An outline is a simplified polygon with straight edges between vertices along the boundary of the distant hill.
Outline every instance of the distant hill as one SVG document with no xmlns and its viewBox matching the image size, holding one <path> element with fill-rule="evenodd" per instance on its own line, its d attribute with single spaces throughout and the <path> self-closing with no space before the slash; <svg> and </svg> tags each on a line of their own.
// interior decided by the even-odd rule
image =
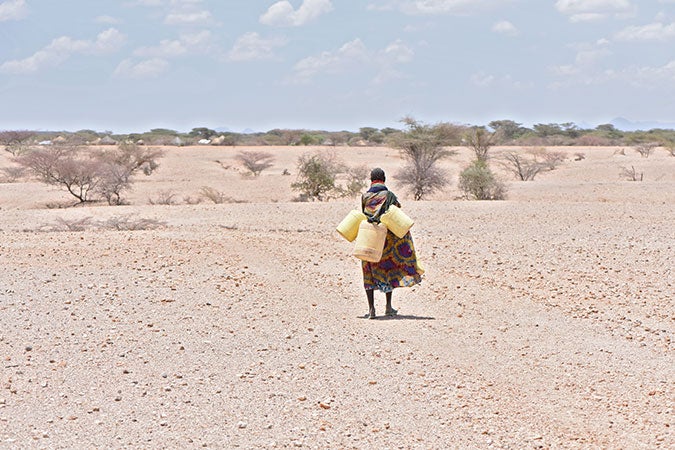
<svg viewBox="0 0 675 450">
<path fill-rule="evenodd" d="M 619 117 L 612 120 L 610 123 L 616 128 L 623 131 L 646 131 L 654 129 L 668 129 L 675 130 L 675 123 L 655 122 L 634 122 L 624 118 Z"/>
</svg>

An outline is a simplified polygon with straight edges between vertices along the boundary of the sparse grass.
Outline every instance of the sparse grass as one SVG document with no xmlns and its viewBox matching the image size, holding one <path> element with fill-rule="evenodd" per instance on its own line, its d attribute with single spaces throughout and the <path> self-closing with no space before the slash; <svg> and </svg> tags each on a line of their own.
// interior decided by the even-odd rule
<svg viewBox="0 0 675 450">
<path fill-rule="evenodd" d="M 229 203 L 233 203 L 235 201 L 231 197 L 227 196 L 222 192 L 219 191 L 214 188 L 207 186 L 203 186 L 200 190 L 200 195 L 201 197 L 211 201 L 215 204 Z"/>
<path fill-rule="evenodd" d="M 166 222 L 145 218 L 137 218 L 132 215 L 123 215 L 109 218 L 105 220 L 97 221 L 90 216 L 80 218 L 68 219 L 61 217 L 54 220 L 54 222 L 41 225 L 35 230 L 24 230 L 27 231 L 58 232 L 79 232 L 104 229 L 110 230 L 125 231 L 150 230 L 160 228 L 166 225 Z"/>
<path fill-rule="evenodd" d="M 175 193 L 169 190 L 164 190 L 159 192 L 155 198 L 151 198 L 148 200 L 150 205 L 175 205 L 176 203 L 175 199 L 176 195 Z"/>
</svg>

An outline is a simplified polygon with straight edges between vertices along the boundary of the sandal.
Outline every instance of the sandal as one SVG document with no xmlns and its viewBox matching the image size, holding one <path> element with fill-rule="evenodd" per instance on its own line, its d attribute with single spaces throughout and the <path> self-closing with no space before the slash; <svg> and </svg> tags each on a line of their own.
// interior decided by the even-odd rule
<svg viewBox="0 0 675 450">
<path fill-rule="evenodd" d="M 396 316 L 398 312 L 396 309 L 391 308 L 391 309 L 385 311 L 385 315 L 388 316 Z"/>
</svg>

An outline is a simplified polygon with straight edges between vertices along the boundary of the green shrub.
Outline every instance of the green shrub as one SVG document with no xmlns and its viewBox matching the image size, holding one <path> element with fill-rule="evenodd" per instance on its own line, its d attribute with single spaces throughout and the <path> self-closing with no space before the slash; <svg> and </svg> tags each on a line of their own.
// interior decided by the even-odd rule
<svg viewBox="0 0 675 450">
<path fill-rule="evenodd" d="M 475 200 L 503 200 L 506 195 L 506 188 L 504 184 L 497 179 L 484 160 L 474 160 L 472 164 L 464 169 L 460 174 L 459 187 L 467 198 Z"/>
</svg>

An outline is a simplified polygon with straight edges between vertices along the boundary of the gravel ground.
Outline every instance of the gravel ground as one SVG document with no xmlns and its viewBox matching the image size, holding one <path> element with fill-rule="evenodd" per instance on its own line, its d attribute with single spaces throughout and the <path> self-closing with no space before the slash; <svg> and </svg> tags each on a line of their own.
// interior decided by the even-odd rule
<svg viewBox="0 0 675 450">
<path fill-rule="evenodd" d="M 572 162 L 538 181 L 513 186 L 511 200 L 500 202 L 452 201 L 451 196 L 424 202 L 403 201 L 403 209 L 417 221 L 411 232 L 427 272 L 421 285 L 393 293 L 398 318 L 360 319 L 367 309 L 358 262 L 349 255 L 352 245 L 339 237 L 333 228 L 356 202 L 292 203 L 277 189 L 281 201 L 244 204 L 96 207 L 49 210 L 34 205 L 43 187 L 26 182 L 0 185 L 0 448 L 363 448 L 384 449 L 509 448 L 650 449 L 675 447 L 672 427 L 675 402 L 675 279 L 672 268 L 675 260 L 675 175 L 652 183 L 629 183 L 611 179 L 585 180 L 585 172 L 616 163 L 610 150 L 576 170 Z M 265 184 L 269 190 L 289 177 L 270 175 L 270 180 L 240 180 L 232 192 Z M 168 155 L 161 185 L 178 179 L 179 153 Z M 147 230 L 108 230 L 101 225 L 145 219 Z M 148 180 L 133 194 L 136 200 L 157 192 Z M 63 225 L 87 218 L 81 231 L 64 231 Z M 378 313 L 384 312 L 384 295 L 375 293 Z M 388 169 L 398 163 L 393 156 L 381 155 Z M 652 163 L 655 171 L 671 161 L 665 157 Z"/>
</svg>

